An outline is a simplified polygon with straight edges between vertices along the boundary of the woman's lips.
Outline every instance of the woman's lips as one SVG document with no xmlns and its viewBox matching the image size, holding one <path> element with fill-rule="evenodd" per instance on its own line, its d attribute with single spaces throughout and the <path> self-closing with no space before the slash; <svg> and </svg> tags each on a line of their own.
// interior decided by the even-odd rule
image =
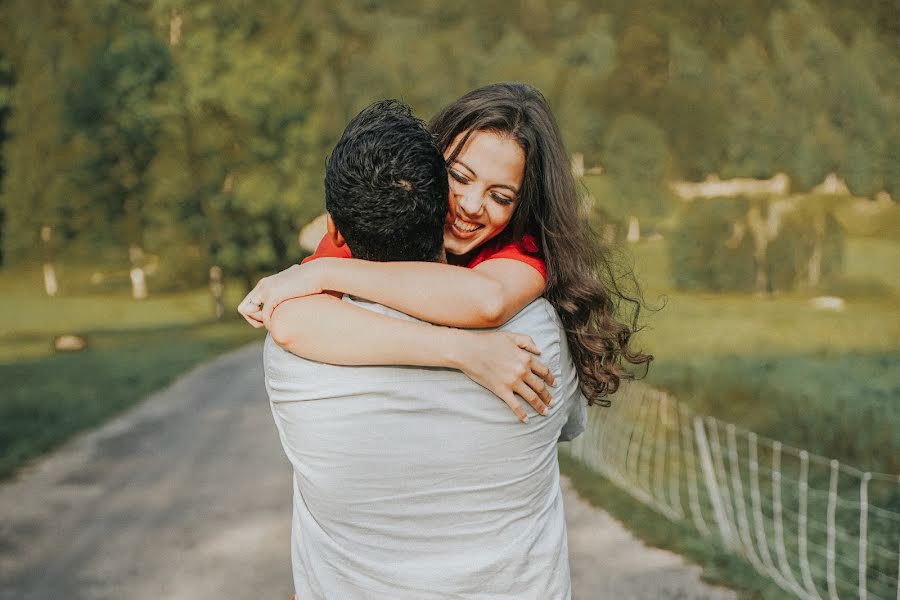
<svg viewBox="0 0 900 600">
<path fill-rule="evenodd" d="M 452 229 L 454 234 L 459 238 L 466 239 L 474 237 L 484 226 L 481 224 L 468 222 L 458 218 L 456 218 L 452 223 Z"/>
</svg>

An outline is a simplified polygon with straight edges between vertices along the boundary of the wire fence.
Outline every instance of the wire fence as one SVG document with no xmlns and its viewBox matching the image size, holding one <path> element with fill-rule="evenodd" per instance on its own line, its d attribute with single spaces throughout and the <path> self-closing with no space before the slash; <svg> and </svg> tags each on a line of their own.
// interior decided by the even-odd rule
<svg viewBox="0 0 900 600">
<path fill-rule="evenodd" d="M 570 455 L 673 521 L 690 523 L 698 532 L 746 559 L 756 570 L 799 598 L 814 600 L 849 598 L 880 600 L 900 600 L 900 476 L 865 472 L 694 412 L 668 394 L 639 383 L 623 386 L 611 408 L 591 411 L 586 432 L 568 446 Z"/>
</svg>

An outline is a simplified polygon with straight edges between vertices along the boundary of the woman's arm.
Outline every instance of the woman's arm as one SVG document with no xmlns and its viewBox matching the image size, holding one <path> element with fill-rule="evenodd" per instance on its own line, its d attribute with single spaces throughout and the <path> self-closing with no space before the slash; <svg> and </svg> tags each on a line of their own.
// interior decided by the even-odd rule
<svg viewBox="0 0 900 600">
<path fill-rule="evenodd" d="M 458 369 L 502 399 L 524 423 L 528 418 L 515 394 L 524 399 L 541 415 L 552 402 L 547 386 L 555 384 L 550 370 L 535 357 L 539 352 L 530 337 L 501 332 L 469 332 L 398 319 L 364 309 L 323 294 L 284 301 L 274 313 L 270 321 L 269 330 L 275 342 L 292 353 L 317 361 L 345 365 L 400 365 L 433 366 Z"/>
<path fill-rule="evenodd" d="M 301 266 L 297 265 L 261 281 L 249 295 L 263 305 L 258 319 L 265 323 L 276 306 L 286 299 L 333 290 L 364 298 L 432 323 L 456 327 L 477 328 L 498 327 L 543 293 L 545 283 L 542 275 L 532 267 L 520 261 L 502 258 L 487 260 L 473 269 L 436 263 L 414 262 L 395 262 L 383 263 L 351 259 L 322 258 Z"/>
</svg>

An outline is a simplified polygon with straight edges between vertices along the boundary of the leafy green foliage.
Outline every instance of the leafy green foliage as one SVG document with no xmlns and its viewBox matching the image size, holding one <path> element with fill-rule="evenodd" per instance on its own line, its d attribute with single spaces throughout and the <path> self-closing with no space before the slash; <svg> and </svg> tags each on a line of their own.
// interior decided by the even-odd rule
<svg viewBox="0 0 900 600">
<path fill-rule="evenodd" d="M 637 216 L 645 220 L 653 220 L 664 216 L 668 211 L 665 177 L 670 160 L 664 132 L 646 117 L 634 114 L 625 114 L 616 118 L 608 131 L 604 146 L 608 176 L 613 187 L 607 210 L 620 217 Z"/>
<path fill-rule="evenodd" d="M 145 200 L 150 166 L 159 151 L 159 142 L 162 125 L 154 105 L 159 99 L 161 86 L 171 77 L 172 65 L 166 46 L 147 30 L 138 28 L 126 30 L 94 51 L 85 68 L 73 73 L 70 87 L 66 90 L 64 107 L 65 125 L 81 139 L 80 163 L 73 175 L 80 188 L 85 190 L 91 206 L 100 208 L 92 213 L 95 220 L 80 224 L 88 231 L 98 232 L 118 224 L 122 229 L 120 241 L 123 245 L 136 244 L 142 247 L 147 213 L 152 209 Z"/>
<path fill-rule="evenodd" d="M 499 80 L 524 80 L 542 89 L 555 111 L 569 149 L 607 170 L 613 192 L 598 201 L 611 215 L 657 221 L 670 211 L 665 178 L 703 179 L 706 175 L 769 177 L 780 171 L 789 173 L 794 191 L 807 190 L 832 171 L 845 178 L 853 194 L 898 193 L 897 151 L 900 138 L 900 53 L 886 4 L 767 0 L 755 3 L 619 1 L 605 3 L 530 1 L 525 5 L 464 0 L 450 5 L 436 1 L 387 3 L 264 0 L 251 6 L 235 1 L 70 2 L 59 6 L 8 0 L 0 10 L 0 119 L 3 260 L 10 264 L 37 260 L 43 251 L 38 232 L 52 225 L 60 251 L 125 262 L 126 246 L 137 242 L 158 259 L 157 284 L 166 287 L 198 283 L 212 264 L 221 264 L 243 280 L 297 260 L 296 230 L 323 210 L 322 173 L 325 157 L 350 116 L 376 99 L 399 96 L 425 118 L 472 87 Z"/>
<path fill-rule="evenodd" d="M 673 283 L 679 289 L 718 291 L 750 291 L 769 292 L 821 286 L 841 273 L 843 254 L 843 232 L 834 215 L 820 199 L 813 196 L 784 199 L 746 198 L 726 198 L 695 201 L 682 209 L 671 237 L 670 254 Z"/>
<path fill-rule="evenodd" d="M 733 224 L 739 221 L 747 211 L 749 204 L 745 199 L 722 199 L 694 203 L 680 211 L 678 225 L 671 234 L 670 255 L 673 283 L 678 289 L 721 291 L 731 290 L 748 291 L 752 290 L 754 266 L 752 251 L 752 240 L 747 236 L 732 244 L 727 244 L 733 229 Z"/>
</svg>

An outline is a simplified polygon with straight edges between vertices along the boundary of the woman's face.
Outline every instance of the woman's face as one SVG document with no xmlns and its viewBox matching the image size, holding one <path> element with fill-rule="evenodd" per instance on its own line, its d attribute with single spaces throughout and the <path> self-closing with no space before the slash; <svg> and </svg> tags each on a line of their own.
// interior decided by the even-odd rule
<svg viewBox="0 0 900 600">
<path fill-rule="evenodd" d="M 465 255 L 499 234 L 510 222 L 516 206 L 524 175 L 525 158 L 523 150 L 515 140 L 508 136 L 488 131 L 477 131 L 471 135 L 453 163 L 449 165 L 449 211 L 444 230 L 444 242 L 446 253 L 456 255 Z M 465 134 L 460 134 L 450 145 L 445 154 L 447 158 Z"/>
</svg>

